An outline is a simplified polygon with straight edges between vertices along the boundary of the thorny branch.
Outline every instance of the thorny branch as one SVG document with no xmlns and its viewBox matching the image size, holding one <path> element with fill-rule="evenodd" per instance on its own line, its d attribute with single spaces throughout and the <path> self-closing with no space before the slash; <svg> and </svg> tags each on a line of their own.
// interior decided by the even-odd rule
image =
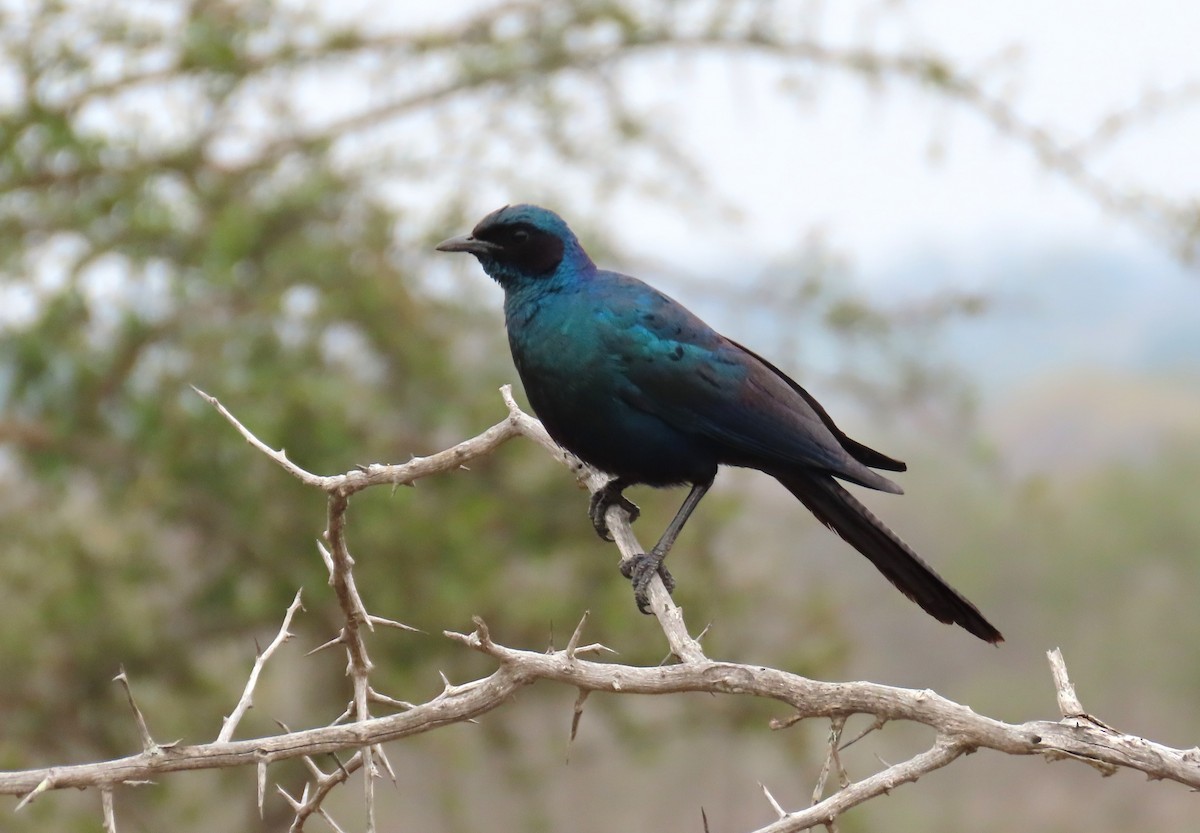
<svg viewBox="0 0 1200 833">
<path fill-rule="evenodd" d="M 575 471 L 578 479 L 594 492 L 608 479 L 584 465 L 554 444 L 538 421 L 520 410 L 507 386 L 501 390 L 510 414 L 507 419 L 472 439 L 437 454 L 396 465 L 373 465 L 338 476 L 323 477 L 306 471 L 288 459 L 285 449 L 274 450 L 255 436 L 215 398 L 197 390 L 248 442 L 304 484 L 322 489 L 328 496 L 327 524 L 323 543 L 318 546 L 344 617 L 344 625 L 337 637 L 322 647 L 343 646 L 348 658 L 347 672 L 353 683 L 353 701 L 339 720 L 351 717 L 360 722 L 370 720 L 370 701 L 387 702 L 391 699 L 373 692 L 369 680 L 372 667 L 362 629 L 373 630 L 376 623 L 406 628 L 401 624 L 369 614 L 355 583 L 352 558 L 346 538 L 346 514 L 352 494 L 374 485 L 407 486 L 429 474 L 455 470 L 517 436 L 527 436 L 540 444 Z M 665 631 L 673 654 L 682 659 L 704 659 L 699 643 L 689 637 L 680 612 L 657 577 L 651 588 L 651 604 Z M 297 814 L 293 830 L 300 830 L 305 818 L 315 813 L 325 815 L 320 804 L 333 786 L 349 777 L 345 769 L 330 776 L 314 771 L 316 788 L 298 799 L 282 793 Z M 352 760 L 365 768 L 363 783 L 368 816 L 367 831 L 375 830 L 374 807 L 375 758 L 384 760 L 378 745 L 365 745 Z M 624 559 L 642 552 L 622 509 L 612 508 L 608 519 Z"/>
<path fill-rule="evenodd" d="M 604 650 L 600 644 L 581 646 L 582 621 L 564 650 L 542 653 L 506 647 L 494 641 L 486 624 L 477 617 L 473 634 L 446 632 L 446 638 L 491 657 L 499 666 L 490 676 L 459 685 L 446 684 L 441 695 L 416 705 L 378 694 L 369 685 L 370 664 L 361 628 L 381 624 L 406 627 L 368 613 L 353 581 L 351 559 L 345 540 L 345 511 L 350 495 L 374 485 L 404 485 L 431 474 L 452 471 L 519 435 L 542 444 L 594 491 L 605 479 L 558 448 L 535 419 L 519 410 L 508 388 L 501 389 L 509 412 L 506 418 L 477 436 L 444 451 L 399 465 L 376 465 L 329 478 L 308 473 L 260 441 L 212 397 L 201 394 L 253 445 L 298 479 L 329 494 L 328 548 L 321 547 L 347 625 L 327 646 L 341 644 L 347 652 L 355 699 L 345 713 L 329 726 L 240 741 L 229 740 L 249 704 L 258 676 L 270 655 L 287 639 L 289 623 L 299 606 L 298 593 L 275 639 L 258 657 L 244 693 L 215 742 L 197 745 L 155 744 L 134 702 L 127 679 L 120 675 L 136 715 L 144 751 L 126 758 L 79 765 L 0 773 L 0 794 L 22 796 L 18 810 L 47 791 L 71 787 L 100 789 L 105 830 L 116 830 L 112 796 L 116 787 L 144 783 L 170 772 L 254 765 L 261 809 L 270 763 L 301 757 L 313 777 L 299 799 L 279 789 L 294 811 L 293 831 L 300 831 L 309 817 L 319 814 L 335 831 L 340 829 L 321 803 L 356 770 L 363 769 L 370 830 L 374 827 L 372 786 L 377 761 L 390 771 L 380 744 L 472 719 L 506 704 L 516 691 L 542 679 L 578 688 L 572 732 L 589 693 L 660 694 L 699 692 L 737 694 L 774 700 L 786 706 L 791 714 L 770 724 L 781 729 L 807 718 L 829 719 L 831 727 L 826 771 L 809 807 L 788 812 L 763 789 L 778 818 L 755 833 L 791 833 L 822 825 L 833 830 L 838 817 L 851 808 L 980 749 L 1084 762 L 1107 774 L 1124 767 L 1200 789 L 1200 748 L 1176 749 L 1115 730 L 1083 711 L 1057 649 L 1049 655 L 1062 720 L 1012 724 L 986 717 L 934 693 L 862 682 L 829 684 L 770 668 L 709 660 L 688 633 L 681 614 L 657 581 L 652 589 L 652 604 L 678 665 L 639 667 L 581 659 L 582 654 Z M 870 731 L 897 719 L 935 728 L 936 738 L 929 750 L 854 782 L 842 769 L 838 753 L 844 720 L 860 713 L 875 717 Z M 608 518 L 624 558 L 641 550 L 622 510 L 613 507 Z M 327 774 L 314 763 L 314 756 L 353 751 L 348 761 Z M 371 717 L 366 704 L 372 700 L 405 709 L 385 717 Z M 822 798 L 828 771 L 837 772 L 840 789 Z"/>
<path fill-rule="evenodd" d="M 292 635 L 289 631 L 290 623 L 297 610 L 302 608 L 301 591 L 297 591 L 292 603 L 288 607 L 283 622 L 277 635 L 267 648 L 259 652 L 240 700 L 228 717 L 223 722 L 222 728 L 217 738 L 218 742 L 229 741 L 245 713 L 252 707 L 254 690 L 262 670 L 268 660 L 283 643 L 290 639 Z"/>
<path fill-rule="evenodd" d="M 401 714 L 254 740 L 175 747 L 104 763 L 0 774 L 0 792 L 15 794 L 49 780 L 48 789 L 110 785 L 182 770 L 246 765 L 335 752 L 406 737 L 478 716 L 504 704 L 517 690 L 539 680 L 552 680 L 588 691 L 627 694 L 663 694 L 704 691 L 755 696 L 779 701 L 803 718 L 830 718 L 865 713 L 889 720 L 913 721 L 936 728 L 939 737 L 929 751 L 848 786 L 812 807 L 792 813 L 758 833 L 799 830 L 834 817 L 853 806 L 943 766 L 962 754 L 985 748 L 1013 754 L 1071 758 L 1139 770 L 1154 778 L 1169 779 L 1200 789 L 1200 749 L 1177 750 L 1078 718 L 1010 724 L 979 715 L 930 691 L 904 689 L 870 683 L 826 683 L 770 668 L 704 660 L 663 667 L 634 667 L 588 661 L 561 650 L 549 654 L 508 648 L 493 641 L 484 622 L 477 620 L 474 634 L 446 633 L 448 638 L 493 657 L 500 667 L 488 677 L 447 689 L 434 699 Z"/>
</svg>

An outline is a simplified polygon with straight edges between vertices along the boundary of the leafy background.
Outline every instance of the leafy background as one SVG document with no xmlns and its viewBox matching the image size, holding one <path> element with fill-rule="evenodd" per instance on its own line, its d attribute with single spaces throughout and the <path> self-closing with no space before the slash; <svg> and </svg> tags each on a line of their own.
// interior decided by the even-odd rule
<svg viewBox="0 0 1200 833">
<path fill-rule="evenodd" d="M 316 546 L 324 503 L 246 447 L 188 387 L 213 392 L 262 438 L 317 473 L 438 450 L 501 418 L 498 385 L 513 381 L 494 290 L 472 265 L 435 258 L 432 245 L 503 202 L 529 199 L 561 208 L 598 258 L 654 278 L 721 327 L 792 369 L 857 434 L 910 462 L 906 500 L 874 504 L 999 624 L 1010 641 L 992 652 L 923 617 L 761 476 L 728 472 L 679 545 L 678 595 L 713 655 L 818 675 L 933 688 L 990 715 L 1017 721 L 1055 713 L 1042 651 L 1061 644 L 1086 707 L 1121 728 L 1187 747 L 1200 731 L 1196 713 L 1200 520 L 1194 485 L 1200 475 L 1200 302 L 1186 261 L 1200 229 L 1191 195 L 1127 193 L 989 111 L 992 91 L 957 62 L 925 47 L 899 49 L 869 25 L 847 46 L 822 42 L 818 4 L 565 2 L 450 7 L 421 20 L 350 16 L 320 4 L 149 1 L 5 4 L 0 22 L 0 385 L 0 768 L 17 769 L 129 754 L 137 738 L 113 674 L 123 664 L 158 739 L 207 740 L 236 700 L 258 642 L 269 640 L 297 586 L 306 588 L 296 639 L 270 667 L 243 736 L 328 722 L 350 697 L 338 656 L 302 657 L 338 627 Z M 982 119 L 1003 143 L 1029 147 L 1040 175 L 1068 184 L 1161 249 L 1147 256 L 1094 245 L 1024 250 L 999 237 L 962 251 L 936 247 L 860 273 L 855 252 L 815 223 L 783 255 L 707 261 L 702 241 L 684 254 L 629 244 L 629 205 L 651 204 L 726 243 L 749 223 L 722 170 L 685 152 L 691 140 L 639 102 L 646 89 L 683 89 L 714 72 L 756 91 L 763 62 L 778 66 L 783 97 L 754 105 L 810 112 L 823 89 L 848 76 L 878 96 L 867 121 L 894 99 L 896 82 Z M 759 780 L 786 804 L 803 804 L 819 767 L 823 726 L 765 733 L 770 707 L 711 697 L 591 702 L 578 742 L 566 749 L 572 693 L 538 688 L 485 720 L 392 746 L 400 783 L 383 800 L 384 829 L 477 830 L 699 829 L 702 805 L 714 830 L 748 829 L 770 820 Z M 593 537 L 571 479 L 531 446 L 513 444 L 467 472 L 355 498 L 350 536 L 370 608 L 428 632 L 375 636 L 376 687 L 413 702 L 437 692 L 439 669 L 457 681 L 489 670 L 435 635 L 481 614 L 508 645 L 561 643 L 587 607 L 591 634 L 632 662 L 658 663 L 664 650 L 652 621 L 636 616 L 610 550 Z M 1195 800 L 1178 788 L 986 754 L 845 818 L 842 830 L 1189 830 Z M 287 829 L 287 806 L 275 800 L 259 822 L 248 772 L 193 774 L 117 795 L 122 830 Z M 13 831 L 97 829 L 95 796 L 53 794 L 4 822 Z M 855 748 L 849 767 L 860 775 L 924 739 L 895 728 Z M 643 538 L 666 522 L 680 495 L 644 493 Z M 898 4 L 863 5 L 863 14 L 905 22 L 914 10 Z M 293 787 L 304 773 L 281 765 L 271 775 Z M 350 793 L 333 809 L 348 822 L 358 810 Z M 863 211 L 874 210 L 870 179 L 860 182 Z"/>
</svg>

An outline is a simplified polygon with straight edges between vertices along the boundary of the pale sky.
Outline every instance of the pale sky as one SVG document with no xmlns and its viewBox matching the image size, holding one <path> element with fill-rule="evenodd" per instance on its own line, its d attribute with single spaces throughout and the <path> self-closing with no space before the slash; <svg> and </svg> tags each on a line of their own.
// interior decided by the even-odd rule
<svg viewBox="0 0 1200 833">
<path fill-rule="evenodd" d="M 619 197 L 606 231 L 638 261 L 605 265 L 643 269 L 650 280 L 752 266 L 794 255 L 812 230 L 819 230 L 836 251 L 849 257 L 856 276 L 866 284 L 919 294 L 931 289 L 895 267 L 919 259 L 944 263 L 959 287 L 998 281 L 993 264 L 1007 251 L 1066 248 L 1154 259 L 1179 272 L 1176 283 L 1200 285 L 1200 275 L 1184 275 L 1152 234 L 1132 221 L 1108 214 L 1078 187 L 1044 168 L 1029 148 L 1001 136 L 970 108 L 902 82 L 874 90 L 849 73 L 825 72 L 814 95 L 803 101 L 781 92 L 778 62 L 717 56 L 694 60 L 684 72 L 664 60 L 641 60 L 621 70 L 638 108 L 670 131 L 708 175 L 713 192 L 698 192 L 688 207 L 633 192 Z M 1094 169 L 1120 190 L 1141 190 L 1200 200 L 1200 3 L 1166 0 L 1054 0 L 993 3 L 944 0 L 901 3 L 824 2 L 816 31 L 824 42 L 903 50 L 926 46 L 982 73 L 1024 119 L 1046 128 L 1062 141 L 1080 140 L 1107 114 L 1131 106 L 1150 90 L 1171 96 L 1190 89 L 1193 97 L 1156 115 L 1096 155 Z M 328 16 L 389 29 L 407 29 L 466 15 L 485 0 L 445 0 L 436 4 L 396 3 L 391 0 L 296 0 L 328 10 Z M 353 109 L 363 97 L 390 91 L 363 88 L 362 79 L 319 76 L 296 84 L 315 110 Z M 440 139 L 430 124 L 407 125 L 399 135 L 404 146 L 423 143 L 434 168 Z M 528 200 L 537 193 L 473 194 L 480 216 L 501 203 Z M 542 182 L 575 175 L 561 160 L 541 160 Z M 584 212 L 590 195 L 581 192 L 578 205 L 554 205 L 570 219 Z M 741 219 L 732 222 L 714 194 L 738 210 Z M 815 5 L 796 0 L 797 14 Z"/>
<path fill-rule="evenodd" d="M 961 263 L 963 273 L 1014 245 L 1099 247 L 1161 255 L 1163 246 L 1134 224 L 1108 215 L 1078 188 L 1042 168 L 1030 150 L 1002 137 L 968 108 L 904 83 L 873 91 L 848 73 L 830 73 L 807 104 L 780 93 L 778 65 L 765 60 L 732 60 L 720 55 L 680 72 L 666 61 L 641 61 L 622 75 L 643 110 L 670 129 L 707 172 L 718 193 L 742 212 L 743 221 L 731 223 L 700 194 L 691 212 L 636 194 L 621 198 L 610 231 L 626 249 L 691 273 L 720 263 L 779 258 L 797 250 L 806 233 L 816 227 L 849 256 L 864 281 L 882 281 L 890 263 L 920 253 Z M 905 50 L 926 46 L 984 74 L 1021 116 L 1068 142 L 1083 138 L 1108 114 L 1135 104 L 1148 90 L 1172 95 L 1191 87 L 1189 102 L 1167 110 L 1107 148 L 1094 167 L 1120 190 L 1149 190 L 1176 196 L 1200 195 L 1200 46 L 1200 4 L 1178 0 L 1021 0 L 999 3 L 928 0 L 921 2 L 797 2 L 797 15 L 819 7 L 817 35 L 826 42 Z M 437 4 L 397 4 L 384 0 L 315 0 L 337 17 L 399 30 L 457 18 L 496 0 L 445 0 Z M 549 170 L 549 178 L 570 177 L 570 170 Z M 529 195 L 511 194 L 507 201 L 521 201 Z M 577 206 L 554 206 L 567 214 Z"/>
<path fill-rule="evenodd" d="M 1141 229 L 1107 214 L 1061 176 L 1047 174 L 1029 150 L 1003 138 L 970 110 L 898 83 L 877 94 L 849 76 L 835 76 L 808 108 L 798 107 L 772 91 L 770 71 L 735 71 L 715 65 L 688 92 L 658 91 L 688 104 L 676 105 L 688 146 L 705 165 L 720 191 L 746 212 L 746 222 L 733 227 L 718 222 L 700 234 L 666 210 L 652 211 L 657 222 L 632 224 L 629 236 L 635 246 L 650 240 L 681 252 L 686 262 L 700 264 L 737 252 L 781 254 L 794 244 L 798 230 L 816 224 L 852 255 L 866 278 L 896 257 L 927 251 L 970 261 L 1016 242 L 1139 249 L 1157 247 Z M 1200 4 L 1177 2 L 964 2 L 909 3 L 905 26 L 880 26 L 884 42 L 926 43 L 972 66 L 982 66 L 1014 45 L 1021 49 L 1000 74 L 1019 112 L 1070 142 L 1087 134 L 1107 113 L 1130 106 L 1147 90 L 1170 92 L 1200 85 Z M 1147 189 L 1179 197 L 1200 195 L 1200 97 L 1167 112 L 1128 134 L 1095 161 L 1120 189 Z"/>
</svg>

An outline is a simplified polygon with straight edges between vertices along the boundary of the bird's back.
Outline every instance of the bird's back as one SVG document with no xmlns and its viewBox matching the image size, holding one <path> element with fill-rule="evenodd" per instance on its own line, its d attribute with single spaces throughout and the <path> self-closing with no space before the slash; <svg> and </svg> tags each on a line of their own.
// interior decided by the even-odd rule
<svg viewBox="0 0 1200 833">
<path fill-rule="evenodd" d="M 677 301 L 637 279 L 614 272 L 595 270 L 559 285 L 545 284 L 523 293 L 510 292 L 506 299 L 506 318 L 513 357 L 533 407 L 557 441 L 597 467 L 632 480 L 658 485 L 698 481 L 713 475 L 718 462 L 779 472 L 809 466 L 870 487 L 898 492 L 898 488 L 851 456 L 844 444 L 845 437 L 799 386 L 754 354 L 719 334 Z"/>
</svg>

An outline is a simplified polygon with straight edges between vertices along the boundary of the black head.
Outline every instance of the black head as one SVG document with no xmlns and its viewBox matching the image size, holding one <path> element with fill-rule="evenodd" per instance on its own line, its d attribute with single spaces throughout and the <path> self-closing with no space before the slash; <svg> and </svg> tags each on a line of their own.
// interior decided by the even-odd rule
<svg viewBox="0 0 1200 833">
<path fill-rule="evenodd" d="M 515 205 L 502 208 L 490 214 L 477 224 L 469 236 L 450 238 L 436 247 L 439 251 L 471 253 L 476 256 L 487 273 L 503 285 L 523 280 L 544 278 L 554 274 L 567 258 L 571 265 L 590 263 L 573 233 L 562 219 L 552 211 L 532 205 Z"/>
</svg>

